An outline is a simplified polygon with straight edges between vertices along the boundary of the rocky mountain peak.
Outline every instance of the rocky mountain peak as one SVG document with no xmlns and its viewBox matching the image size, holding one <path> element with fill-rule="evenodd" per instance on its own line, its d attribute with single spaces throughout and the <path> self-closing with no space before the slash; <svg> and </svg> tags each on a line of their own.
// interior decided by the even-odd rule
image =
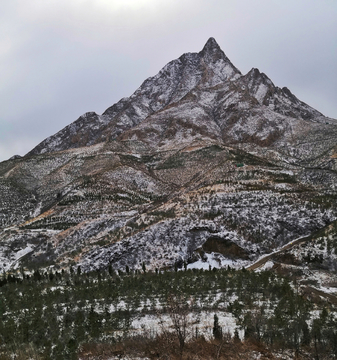
<svg viewBox="0 0 337 360">
<path fill-rule="evenodd" d="M 225 54 L 216 41 L 212 36 L 211 39 L 210 37 L 201 51 L 200 51 L 199 55 L 204 61 L 207 65 L 212 67 L 212 64 L 217 63 L 221 65 L 219 66 L 223 68 L 225 67 L 233 69 L 233 73 L 241 74 L 239 70 L 233 65 L 229 59 Z M 224 69 L 219 69 L 222 70 Z"/>
<path fill-rule="evenodd" d="M 258 71 L 260 70 L 256 68 L 252 68 L 246 75 L 245 77 L 247 78 L 249 82 L 259 83 L 263 83 L 269 86 L 274 86 L 273 82 L 269 79 L 267 75 L 262 72 Z"/>
<path fill-rule="evenodd" d="M 221 141 L 235 142 L 244 139 L 268 138 L 269 135 L 260 132 L 252 134 L 253 129 L 257 129 L 250 115 L 253 105 L 260 114 L 254 121 L 261 123 L 261 118 L 269 119 L 266 123 L 274 123 L 280 116 L 326 123 L 327 121 L 322 115 L 297 99 L 289 90 L 277 88 L 266 75 L 255 68 L 244 75 L 234 66 L 213 37 L 210 37 L 199 53 L 186 53 L 164 66 L 156 75 L 145 80 L 139 88 L 128 98 L 124 98 L 110 107 L 101 116 L 93 112 L 84 114 L 77 120 L 54 135 L 46 139 L 31 151 L 28 155 L 48 153 L 92 145 L 118 139 L 140 139 L 156 149 L 163 142 L 170 148 L 185 140 L 206 136 Z M 177 122 L 181 125 L 182 131 L 177 131 Z M 272 143 L 263 141 L 263 145 Z M 277 133 L 283 135 L 283 130 Z M 172 131 L 167 133 L 169 127 Z M 171 139 L 167 134 L 172 134 Z M 213 126 L 209 126 L 213 120 Z"/>
<path fill-rule="evenodd" d="M 207 53 L 205 52 L 211 53 L 217 51 L 222 51 L 220 47 L 216 41 L 213 37 L 210 37 L 206 43 L 203 49 L 202 48 L 202 52 Z"/>
</svg>

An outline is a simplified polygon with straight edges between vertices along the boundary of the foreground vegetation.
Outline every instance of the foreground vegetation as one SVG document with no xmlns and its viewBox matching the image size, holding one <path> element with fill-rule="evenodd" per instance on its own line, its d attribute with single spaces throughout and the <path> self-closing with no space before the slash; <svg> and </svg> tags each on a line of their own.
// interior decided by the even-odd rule
<svg viewBox="0 0 337 360">
<path fill-rule="evenodd" d="M 20 274 L 3 276 L 0 285 L 0 339 L 1 359 L 9 359 L 13 353 L 23 358 L 46 359 L 89 359 L 88 354 L 120 354 L 126 351 L 136 351 L 151 358 L 161 357 L 171 351 L 171 358 L 186 356 L 192 349 L 212 347 L 219 350 L 208 354 L 214 358 L 221 358 L 229 344 L 234 344 L 244 355 L 249 346 L 276 351 L 289 349 L 297 354 L 306 353 L 317 359 L 330 359 L 337 356 L 337 314 L 334 305 L 326 303 L 314 303 L 300 294 L 295 281 L 280 277 L 268 271 L 258 273 L 242 270 L 227 269 L 206 271 L 192 270 L 169 272 L 147 272 L 145 265 L 142 272 L 131 273 L 127 267 L 125 272 L 104 271 L 82 274 L 80 267 L 68 273 L 64 271 L 43 273 L 37 270 L 29 275 L 22 270 Z M 166 320 L 157 322 L 159 327 L 148 328 L 144 325 L 135 332 L 133 320 L 145 318 L 150 316 Z M 211 337 L 204 336 L 200 315 L 207 314 L 213 326 Z M 235 317 L 236 326 L 228 330 L 218 319 L 225 313 Z M 193 321 L 187 315 L 192 313 L 196 315 Z"/>
</svg>

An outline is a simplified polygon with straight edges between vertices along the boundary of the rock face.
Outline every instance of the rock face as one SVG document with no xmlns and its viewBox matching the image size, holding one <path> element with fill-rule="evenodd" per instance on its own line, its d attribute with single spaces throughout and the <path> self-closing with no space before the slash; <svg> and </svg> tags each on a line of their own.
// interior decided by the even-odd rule
<svg viewBox="0 0 337 360">
<path fill-rule="evenodd" d="M 254 68 L 243 76 L 211 37 L 199 53 L 188 53 L 169 63 L 156 75 L 148 79 L 128 98 L 123 98 L 100 115 L 92 112 L 82 115 L 76 121 L 42 142 L 22 158 L 14 157 L 0 164 L 0 270 L 21 266 L 61 266 L 80 265 L 85 271 L 105 267 L 140 269 L 144 262 L 148 268 L 168 268 L 185 262 L 206 261 L 212 255 L 219 266 L 231 264 L 240 267 L 296 238 L 305 236 L 329 225 L 337 217 L 336 197 L 337 121 L 326 117 L 298 99 L 286 88 L 277 88 L 266 75 Z M 331 267 L 335 261 L 332 253 Z"/>
<path fill-rule="evenodd" d="M 156 149 L 161 148 L 176 147 L 200 136 L 228 143 L 247 142 L 263 146 L 275 145 L 282 141 L 294 141 L 293 137 L 300 134 L 299 128 L 303 128 L 308 132 L 318 130 L 315 124 L 325 128 L 330 121 L 335 123 L 299 100 L 286 88 L 281 89 L 275 86 L 267 76 L 254 68 L 244 75 L 232 64 L 214 39 L 210 38 L 200 53 L 188 53 L 169 63 L 155 76 L 146 80 L 134 94 L 128 98 L 123 98 L 100 115 L 93 112 L 85 114 L 56 134 L 46 139 L 31 151 L 27 155 L 40 154 L 87 146 L 111 140 L 141 140 Z"/>
<path fill-rule="evenodd" d="M 109 108 L 100 116 L 95 113 L 86 113 L 73 123 L 66 127 L 58 133 L 46 139 L 31 151 L 28 155 L 38 154 L 91 145 L 111 139 L 115 139 L 121 134 L 139 124 L 151 115 L 159 112 L 184 98 L 192 89 L 201 85 L 209 87 L 213 87 L 242 74 L 234 67 L 213 38 L 210 38 L 201 53 L 188 53 L 169 63 L 155 76 L 146 80 L 134 94 L 128 98 L 124 98 Z"/>
</svg>

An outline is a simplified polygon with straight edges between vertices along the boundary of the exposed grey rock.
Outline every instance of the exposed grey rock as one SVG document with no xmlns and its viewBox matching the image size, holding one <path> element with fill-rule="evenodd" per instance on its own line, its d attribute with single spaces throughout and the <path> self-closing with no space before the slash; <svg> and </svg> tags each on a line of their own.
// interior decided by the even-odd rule
<svg viewBox="0 0 337 360">
<path fill-rule="evenodd" d="M 86 271 L 108 267 L 141 269 L 143 261 L 149 269 L 171 267 L 178 263 L 206 259 L 204 245 L 208 252 L 219 245 L 224 251 L 216 256 L 220 264 L 230 261 L 233 266 L 240 267 L 296 238 L 303 237 L 327 226 L 337 218 L 337 163 L 337 121 L 323 115 L 298 99 L 286 88 L 280 88 L 256 68 L 244 75 L 233 65 L 214 39 L 210 38 L 199 53 L 187 53 L 169 63 L 156 75 L 147 79 L 130 97 L 122 99 L 100 115 L 89 111 L 74 122 L 38 145 L 23 158 L 16 157 L 0 163 L 0 271 L 21 266 L 67 266 L 77 263 Z M 335 261 L 332 253 L 329 263 Z"/>
</svg>

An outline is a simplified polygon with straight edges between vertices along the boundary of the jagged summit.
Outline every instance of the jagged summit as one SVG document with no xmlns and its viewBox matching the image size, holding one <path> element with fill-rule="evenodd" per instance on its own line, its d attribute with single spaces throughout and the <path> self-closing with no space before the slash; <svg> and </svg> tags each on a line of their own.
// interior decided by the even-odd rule
<svg viewBox="0 0 337 360">
<path fill-rule="evenodd" d="M 199 53 L 186 53 L 164 66 L 158 74 L 145 80 L 137 90 L 129 98 L 124 98 L 110 107 L 101 116 L 94 113 L 86 113 L 56 134 L 46 139 L 26 155 L 32 155 L 59 151 L 102 143 L 112 140 L 139 140 L 154 148 L 162 146 L 169 148 L 180 146 L 196 138 L 206 138 L 231 144 L 243 141 L 254 142 L 259 145 L 268 146 L 287 140 L 295 125 L 293 119 L 324 123 L 325 124 L 330 121 L 317 111 L 299 100 L 287 88 L 279 89 L 266 75 L 254 68 L 244 76 L 232 63 L 212 36 Z M 264 123 L 263 131 L 259 130 Z M 190 132 L 190 127 L 195 130 Z"/>
<path fill-rule="evenodd" d="M 199 54 L 204 57 L 219 59 L 217 60 L 222 59 L 230 62 L 228 58 L 223 51 L 219 45 L 213 37 L 210 37 Z"/>
<path fill-rule="evenodd" d="M 207 68 L 206 72 L 211 75 L 212 79 L 210 83 L 216 84 L 214 83 L 224 82 L 228 80 L 234 76 L 238 77 L 242 75 L 240 71 L 234 66 L 213 37 L 211 37 L 206 43 L 202 50 L 198 54 L 201 59 L 201 61 L 205 66 Z"/>
<path fill-rule="evenodd" d="M 241 73 L 230 61 L 217 43 L 214 38 L 210 38 L 199 53 L 185 53 L 177 59 L 170 62 L 156 75 L 145 80 L 141 86 L 128 98 L 124 98 L 110 107 L 100 116 L 94 113 L 83 115 L 73 123 L 63 129 L 59 132 L 43 141 L 26 155 L 32 155 L 57 151 L 90 145 L 115 139 L 126 131 L 135 127 L 151 115 L 168 107 L 184 98 L 193 88 L 200 87 L 207 88 L 217 86 L 231 79 L 240 77 Z"/>
<path fill-rule="evenodd" d="M 201 51 L 202 54 L 207 54 L 205 53 L 211 54 L 217 52 L 222 52 L 222 50 L 216 41 L 213 37 L 210 37 L 206 43 Z"/>
</svg>

